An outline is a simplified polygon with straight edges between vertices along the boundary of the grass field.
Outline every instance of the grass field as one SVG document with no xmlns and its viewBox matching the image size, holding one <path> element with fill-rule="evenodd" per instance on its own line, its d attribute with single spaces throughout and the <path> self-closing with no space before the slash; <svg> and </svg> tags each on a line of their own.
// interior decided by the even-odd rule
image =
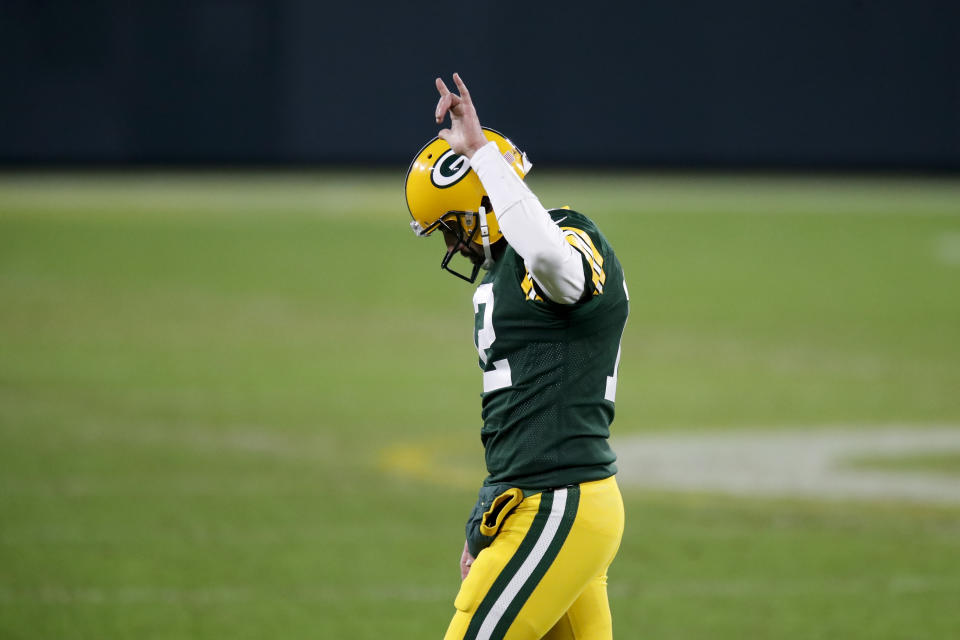
<svg viewBox="0 0 960 640">
<path fill-rule="evenodd" d="M 476 356 L 471 340 L 471 287 L 439 271 L 440 241 L 416 239 L 408 229 L 399 173 L 93 174 L 0 174 L 0 638 L 439 638 L 451 614 L 464 521 L 482 477 Z M 960 181 L 888 178 L 534 174 L 530 182 L 547 206 L 571 205 L 595 218 L 612 241 L 627 272 L 633 308 L 623 344 L 615 435 L 836 427 L 867 430 L 890 424 L 960 426 Z M 756 498 L 624 488 L 628 530 L 609 580 L 617 638 L 651 639 L 960 638 L 960 507 L 911 502 Z M 930 452 L 850 463 L 896 473 L 957 473 L 957 452 Z"/>
</svg>

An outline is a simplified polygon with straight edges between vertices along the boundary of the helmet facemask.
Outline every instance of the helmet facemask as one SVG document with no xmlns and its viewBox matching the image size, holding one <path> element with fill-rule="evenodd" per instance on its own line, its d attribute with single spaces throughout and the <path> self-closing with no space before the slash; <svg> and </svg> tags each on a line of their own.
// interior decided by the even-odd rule
<svg viewBox="0 0 960 640">
<path fill-rule="evenodd" d="M 478 212 L 466 211 L 449 211 L 425 229 L 417 221 L 411 221 L 411 226 L 416 234 L 421 237 L 429 236 L 438 229 L 450 233 L 457 240 L 453 246 L 449 246 L 441 262 L 441 268 L 470 283 L 474 283 L 481 268 L 488 269 L 493 265 L 492 251 L 489 239 L 489 233 L 486 218 L 488 200 L 485 196 Z M 475 253 L 478 244 L 483 244 L 483 262 L 471 258 L 472 268 L 469 277 L 450 266 L 450 262 L 462 247 L 466 247 L 470 253 L 479 258 L 479 254 Z M 479 231 L 482 242 L 475 242 Z"/>
</svg>

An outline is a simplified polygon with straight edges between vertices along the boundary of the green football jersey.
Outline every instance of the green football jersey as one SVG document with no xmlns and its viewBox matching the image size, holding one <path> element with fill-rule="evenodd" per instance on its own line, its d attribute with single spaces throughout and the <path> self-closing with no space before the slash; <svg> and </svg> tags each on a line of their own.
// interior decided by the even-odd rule
<svg viewBox="0 0 960 640">
<path fill-rule="evenodd" d="M 490 270 L 474 294 L 475 327 L 474 337 L 483 374 L 482 412 L 483 424 L 481 432 L 488 472 L 485 484 L 505 483 L 525 489 L 551 488 L 606 478 L 616 473 L 615 456 L 608 443 L 609 427 L 613 419 L 622 332 L 628 315 L 628 295 L 620 264 L 606 239 L 588 218 L 574 211 L 561 209 L 548 212 L 571 244 L 582 254 L 587 292 L 578 304 L 567 305 L 551 302 L 533 281 L 521 258 L 510 246 Z"/>
</svg>

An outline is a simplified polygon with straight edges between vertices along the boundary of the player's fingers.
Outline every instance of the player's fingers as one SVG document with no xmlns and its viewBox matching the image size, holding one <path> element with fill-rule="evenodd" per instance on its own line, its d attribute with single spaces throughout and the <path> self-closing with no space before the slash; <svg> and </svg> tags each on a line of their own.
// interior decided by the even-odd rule
<svg viewBox="0 0 960 640">
<path fill-rule="evenodd" d="M 449 143 L 449 138 L 452 133 L 450 129 L 446 128 L 442 129 L 438 132 L 438 137 Z"/>
<path fill-rule="evenodd" d="M 459 100 L 457 96 L 448 92 L 448 93 L 440 97 L 437 104 L 435 112 L 435 118 L 438 123 L 442 121 L 448 111 L 455 107 Z"/>
<path fill-rule="evenodd" d="M 454 73 L 453 78 L 458 90 L 461 97 L 465 102 L 471 102 L 470 94 L 465 84 L 458 73 Z"/>
<path fill-rule="evenodd" d="M 448 111 L 452 111 L 463 102 L 460 97 L 452 93 L 448 93 L 439 99 L 435 113 L 436 122 L 441 122 Z"/>
<path fill-rule="evenodd" d="M 445 95 L 450 93 L 448 89 L 443 81 L 439 76 L 435 80 L 435 84 L 437 89 L 441 96 Z"/>
<path fill-rule="evenodd" d="M 447 96 L 441 96 L 436 106 L 435 111 L 435 119 L 437 123 L 440 123 L 443 119 L 449 106 L 449 100 Z"/>
</svg>

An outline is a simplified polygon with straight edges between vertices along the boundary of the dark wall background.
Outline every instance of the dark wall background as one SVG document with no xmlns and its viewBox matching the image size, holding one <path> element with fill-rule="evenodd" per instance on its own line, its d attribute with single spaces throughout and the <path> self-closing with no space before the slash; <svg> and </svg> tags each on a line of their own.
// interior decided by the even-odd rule
<svg viewBox="0 0 960 640">
<path fill-rule="evenodd" d="M 47 2 L 37 0 L 0 3 L 0 163 L 405 163 L 433 133 L 434 77 L 460 71 L 471 87 L 484 123 L 508 133 L 540 163 L 594 164 L 960 169 L 960 4 L 954 0 L 669 1 L 621 3 L 471 1 L 459 3 L 325 2 L 302 0 L 203 0 Z"/>
</svg>

